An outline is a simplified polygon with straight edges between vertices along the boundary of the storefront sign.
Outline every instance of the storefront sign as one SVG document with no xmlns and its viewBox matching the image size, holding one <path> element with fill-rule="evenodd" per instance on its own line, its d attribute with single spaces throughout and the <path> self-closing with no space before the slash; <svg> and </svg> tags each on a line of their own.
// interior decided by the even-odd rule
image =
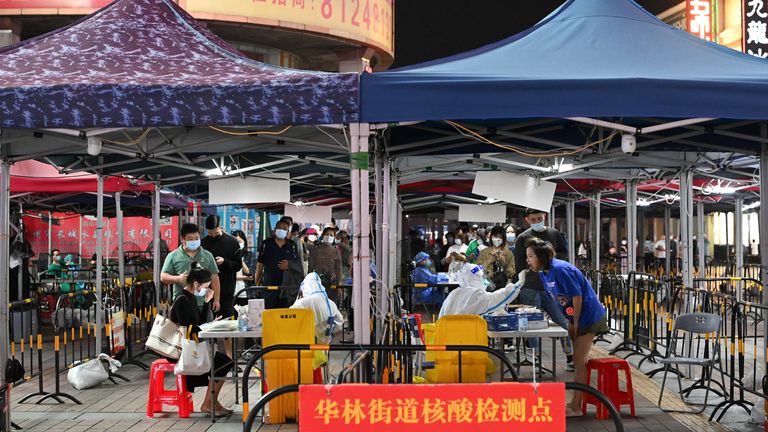
<svg viewBox="0 0 768 432">
<path fill-rule="evenodd" d="M 764 0 L 743 0 L 744 2 L 742 9 L 744 12 L 743 27 L 743 49 L 745 53 L 762 58 L 768 58 L 768 37 L 767 33 L 768 23 L 768 7 L 766 7 Z"/>
<path fill-rule="evenodd" d="M 687 31 L 701 38 L 709 41 L 713 41 L 712 10 L 712 5 L 711 0 L 686 0 L 686 17 Z"/>
<path fill-rule="evenodd" d="M 316 385 L 301 386 L 299 392 L 299 430 L 346 432 L 467 432 L 497 430 L 517 430 L 529 432 L 565 432 L 565 388 L 563 383 L 526 384 L 522 383 L 494 383 L 490 384 L 384 385 L 355 384 L 330 386 Z"/>
<path fill-rule="evenodd" d="M 392 0 L 205 0 L 182 0 L 178 2 L 190 13 L 197 18 L 219 20 L 233 20 L 242 21 L 243 17 L 256 24 L 276 25 L 328 34 L 374 45 L 390 54 L 394 52 L 393 41 L 393 33 L 394 13 Z"/>
<path fill-rule="evenodd" d="M 0 9 L 99 9 L 111 3 L 111 0 L 0 0 Z"/>
</svg>

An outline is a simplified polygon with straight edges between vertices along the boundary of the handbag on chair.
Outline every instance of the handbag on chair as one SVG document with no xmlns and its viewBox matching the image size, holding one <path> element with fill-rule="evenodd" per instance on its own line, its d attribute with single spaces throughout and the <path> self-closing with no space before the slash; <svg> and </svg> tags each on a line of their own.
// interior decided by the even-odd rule
<svg viewBox="0 0 768 432">
<path fill-rule="evenodd" d="M 184 334 L 181 328 L 175 323 L 166 317 L 158 314 L 155 318 L 152 328 L 145 344 L 147 348 L 167 358 L 178 360 L 181 356 L 182 342 L 184 338 Z"/>
</svg>

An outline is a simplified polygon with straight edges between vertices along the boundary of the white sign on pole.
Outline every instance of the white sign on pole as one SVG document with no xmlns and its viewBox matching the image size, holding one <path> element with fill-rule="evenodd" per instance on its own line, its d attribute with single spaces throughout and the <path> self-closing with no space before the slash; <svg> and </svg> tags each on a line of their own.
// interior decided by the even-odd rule
<svg viewBox="0 0 768 432">
<path fill-rule="evenodd" d="M 236 177 L 231 178 L 213 179 L 209 179 L 209 203 L 213 205 L 238 204 L 263 203 L 278 203 L 290 201 L 290 180 L 280 179 L 254 178 L 250 177 L 243 178 Z"/>
<path fill-rule="evenodd" d="M 331 223 L 332 215 L 332 207 L 328 206 L 297 206 L 290 204 L 285 204 L 283 216 L 290 216 L 295 223 L 304 223 L 327 224 Z"/>
<path fill-rule="evenodd" d="M 498 171 L 477 171 L 472 193 L 525 207 L 541 210 L 546 213 L 550 211 L 556 187 L 556 183 L 537 179 L 527 176 Z"/>
<path fill-rule="evenodd" d="M 489 205 L 467 204 L 460 204 L 458 212 L 458 220 L 464 222 L 487 223 L 506 223 L 506 205 Z"/>
</svg>

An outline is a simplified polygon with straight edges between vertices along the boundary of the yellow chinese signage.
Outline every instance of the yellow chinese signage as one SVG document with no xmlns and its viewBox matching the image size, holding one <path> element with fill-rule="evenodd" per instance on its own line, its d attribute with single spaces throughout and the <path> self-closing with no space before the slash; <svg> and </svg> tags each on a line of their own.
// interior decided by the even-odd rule
<svg viewBox="0 0 768 432">
<path fill-rule="evenodd" d="M 327 34 L 359 42 L 376 47 L 392 55 L 393 51 L 393 33 L 394 15 L 393 0 L 208 0 L 188 0 L 180 2 L 188 12 L 199 18 L 228 21 L 246 21 L 256 24 L 273 25 Z"/>
</svg>

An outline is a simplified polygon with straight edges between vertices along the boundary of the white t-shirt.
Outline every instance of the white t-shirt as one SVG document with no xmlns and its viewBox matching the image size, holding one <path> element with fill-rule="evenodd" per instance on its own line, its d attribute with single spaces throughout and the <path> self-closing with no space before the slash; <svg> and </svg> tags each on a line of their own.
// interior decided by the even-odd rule
<svg viewBox="0 0 768 432">
<path fill-rule="evenodd" d="M 662 259 L 662 258 L 666 258 L 666 240 L 661 240 L 657 241 L 655 245 L 656 257 Z"/>
</svg>

